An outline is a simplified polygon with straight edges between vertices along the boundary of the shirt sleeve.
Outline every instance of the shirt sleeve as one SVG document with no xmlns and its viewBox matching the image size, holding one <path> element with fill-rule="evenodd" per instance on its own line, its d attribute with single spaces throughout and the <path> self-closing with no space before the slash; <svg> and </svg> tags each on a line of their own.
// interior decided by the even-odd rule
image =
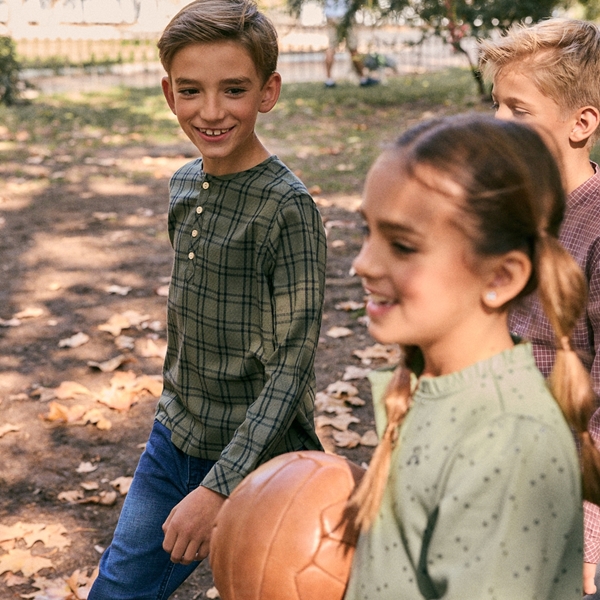
<svg viewBox="0 0 600 600">
<path fill-rule="evenodd" d="M 201 485 L 228 496 L 245 476 L 273 455 L 273 450 L 288 451 L 295 448 L 285 448 L 284 439 L 294 421 L 302 446 L 317 449 L 321 447 L 315 432 L 313 419 L 314 393 L 310 383 L 314 380 L 314 359 L 319 336 L 325 285 L 326 241 L 322 220 L 314 203 L 304 197 L 301 201 L 286 204 L 280 212 L 271 243 L 275 258 L 271 287 L 270 331 L 264 333 L 273 339 L 273 350 L 264 363 L 266 383 L 259 396 L 248 408 L 246 417 Z"/>
<path fill-rule="evenodd" d="M 580 581 L 581 560 L 582 510 L 577 462 L 572 441 L 565 439 L 566 433 L 557 432 L 530 419 L 514 417 L 504 418 L 465 441 L 448 470 L 447 479 L 437 512 L 427 534 L 430 540 L 421 558 L 420 571 L 428 573 L 437 597 L 449 600 L 463 600 L 467 598 L 560 598 L 575 597 L 573 570 L 578 571 L 574 581 Z"/>
</svg>

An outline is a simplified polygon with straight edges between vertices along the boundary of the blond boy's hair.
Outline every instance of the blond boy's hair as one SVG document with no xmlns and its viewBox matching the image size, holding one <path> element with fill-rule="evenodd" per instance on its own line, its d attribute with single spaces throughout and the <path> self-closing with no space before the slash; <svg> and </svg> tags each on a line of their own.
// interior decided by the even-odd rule
<svg viewBox="0 0 600 600">
<path fill-rule="evenodd" d="M 174 56 L 181 50 L 189 45 L 225 41 L 233 41 L 240 44 L 248 52 L 254 63 L 263 83 L 276 71 L 278 56 L 278 42 L 275 28 L 269 19 L 259 11 L 254 0 L 195 0 L 179 11 L 165 28 L 158 43 L 159 57 L 166 72 L 170 73 Z"/>
<path fill-rule="evenodd" d="M 562 18 L 555 18 L 542 21 L 532 26 L 514 25 L 498 40 L 485 40 L 480 42 L 480 68 L 485 80 L 492 81 L 503 72 L 514 69 L 525 73 L 530 77 L 542 94 L 554 100 L 565 115 L 584 106 L 592 106 L 600 111 L 600 29 L 593 23 L 581 20 Z M 592 135 L 592 141 L 596 141 L 600 136 L 600 127 Z"/>
</svg>

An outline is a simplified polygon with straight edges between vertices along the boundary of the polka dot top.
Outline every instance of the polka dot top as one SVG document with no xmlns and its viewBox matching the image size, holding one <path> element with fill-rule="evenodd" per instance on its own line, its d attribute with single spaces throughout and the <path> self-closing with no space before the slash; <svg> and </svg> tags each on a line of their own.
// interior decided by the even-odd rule
<svg viewBox="0 0 600 600">
<path fill-rule="evenodd" d="M 345 600 L 405 600 L 442 598 L 456 600 L 580 600 L 582 596 L 582 507 L 579 469 L 573 436 L 534 362 L 530 344 L 522 344 L 453 374 L 420 380 L 410 412 L 402 425 L 380 511 L 370 531 L 360 536 Z M 378 371 L 372 378 L 374 396 L 380 396 L 391 374 Z M 381 427 L 381 396 L 376 404 L 376 417 Z"/>
</svg>

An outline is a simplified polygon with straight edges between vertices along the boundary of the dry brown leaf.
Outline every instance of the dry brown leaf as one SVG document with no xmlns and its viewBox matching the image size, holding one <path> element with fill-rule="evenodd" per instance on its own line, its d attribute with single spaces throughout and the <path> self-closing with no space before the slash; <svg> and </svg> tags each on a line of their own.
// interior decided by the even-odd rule
<svg viewBox="0 0 600 600">
<path fill-rule="evenodd" d="M 31 392 L 31 397 L 38 397 L 41 402 L 46 402 L 54 399 L 56 396 L 55 390 L 52 388 L 48 388 L 41 386 Z"/>
<path fill-rule="evenodd" d="M 0 557 L 0 575 L 8 571 L 15 573 L 21 572 L 25 577 L 29 577 L 41 570 L 47 568 L 51 568 L 53 565 L 52 561 L 41 556 L 33 556 L 29 550 L 15 549 Z"/>
<path fill-rule="evenodd" d="M 110 481 L 110 485 L 117 489 L 121 495 L 125 495 L 128 493 L 133 477 L 126 476 L 122 476 Z"/>
<path fill-rule="evenodd" d="M 29 594 L 22 594 L 21 597 L 36 600 L 72 600 L 73 596 L 69 584 L 62 578 L 53 579 L 41 578 L 35 578 L 31 585 L 40 591 Z"/>
<path fill-rule="evenodd" d="M 168 285 L 163 285 L 155 289 L 155 293 L 159 296 L 164 297 L 168 297 L 169 285 L 167 284 Z"/>
<path fill-rule="evenodd" d="M 111 285 L 106 288 L 106 292 L 109 294 L 113 294 L 117 295 L 126 296 L 133 289 L 129 286 L 121 286 L 114 284 L 115 285 Z"/>
<path fill-rule="evenodd" d="M 361 436 L 356 432 L 349 430 L 344 431 L 333 431 L 333 438 L 336 446 L 346 448 L 354 448 L 360 444 Z"/>
<path fill-rule="evenodd" d="M 89 341 L 89 336 L 83 332 L 79 332 L 69 338 L 63 339 L 59 341 L 58 346 L 61 347 L 76 348 L 83 345 Z"/>
<path fill-rule="evenodd" d="M 16 432 L 20 430 L 22 426 L 14 425 L 7 423 L 7 424 L 0 426 L 0 438 L 1 438 L 8 433 L 12 432 Z"/>
<path fill-rule="evenodd" d="M 53 400 L 49 405 L 49 411 L 47 415 L 43 417 L 45 420 L 52 421 L 63 421 L 67 423 L 74 423 L 80 421 L 87 409 L 84 405 L 78 404 L 68 407 Z"/>
<path fill-rule="evenodd" d="M 373 360 L 378 360 L 382 359 L 387 361 L 389 365 L 400 361 L 400 350 L 398 346 L 394 345 L 389 345 L 375 344 L 372 346 L 362 350 L 354 350 L 353 355 L 358 357 L 364 365 L 370 365 Z"/>
<path fill-rule="evenodd" d="M 358 389 L 350 383 L 343 381 L 337 381 L 327 386 L 326 392 L 327 394 L 335 398 L 347 398 L 358 395 Z"/>
<path fill-rule="evenodd" d="M 84 414 L 82 418 L 83 423 L 90 423 L 96 426 L 97 429 L 102 430 L 108 430 L 112 428 L 112 422 L 105 417 L 104 417 L 99 409 L 95 408 L 96 409 L 91 409 Z"/>
<path fill-rule="evenodd" d="M 158 358 L 164 359 L 166 355 L 167 347 L 166 341 L 159 341 L 159 344 L 150 338 L 145 338 L 138 341 L 136 345 L 136 352 L 141 356 L 147 358 L 157 357 Z"/>
<path fill-rule="evenodd" d="M 345 381 L 356 380 L 366 378 L 371 373 L 372 369 L 353 366 L 346 366 L 344 374 L 342 378 L 344 382 Z"/>
<path fill-rule="evenodd" d="M 207 599 L 214 600 L 219 599 L 220 595 L 216 587 L 213 586 L 213 587 L 208 590 L 207 589 L 206 595 Z"/>
<path fill-rule="evenodd" d="M 120 334 L 123 329 L 127 329 L 130 327 L 130 323 L 126 316 L 119 314 L 113 314 L 107 322 L 98 326 L 99 330 L 108 332 L 109 333 L 116 337 Z"/>
<path fill-rule="evenodd" d="M 8 319 L 4 319 L 0 318 L 0 326 L 3 327 L 17 327 L 22 325 L 22 322 L 18 319 L 14 318 Z"/>
<path fill-rule="evenodd" d="M 137 377 L 134 384 L 132 388 L 135 391 L 146 391 L 155 397 L 160 397 L 163 388 L 162 377 L 159 377 L 147 375 L 142 375 Z"/>
<path fill-rule="evenodd" d="M 130 350 L 134 349 L 135 345 L 135 340 L 133 337 L 124 335 L 118 335 L 115 339 L 115 344 L 117 348 L 121 350 L 126 350 L 124 349 Z"/>
<path fill-rule="evenodd" d="M 46 547 L 54 547 L 61 549 L 71 545 L 71 541 L 65 537 L 67 530 L 62 524 L 51 524 L 45 526 L 42 530 L 33 532 L 26 534 L 23 538 L 28 548 L 38 541 L 41 541 Z"/>
<path fill-rule="evenodd" d="M 360 440 L 360 444 L 364 446 L 374 447 L 378 445 L 379 441 L 377 434 L 374 430 L 369 430 L 362 435 Z"/>
<path fill-rule="evenodd" d="M 102 491 L 97 495 L 91 496 L 83 498 L 77 501 L 78 504 L 97 504 L 110 506 L 114 505 L 118 496 L 117 491 Z"/>
<path fill-rule="evenodd" d="M 8 587 L 18 586 L 20 585 L 29 584 L 29 578 L 22 577 L 9 572 L 4 578 L 4 584 Z"/>
<path fill-rule="evenodd" d="M 135 359 L 122 354 L 117 356 L 103 362 L 92 361 L 88 361 L 87 365 L 93 368 L 97 368 L 103 372 L 112 372 L 119 368 L 120 366 L 129 362 L 133 362 Z"/>
<path fill-rule="evenodd" d="M 0 542 L 0 549 L 5 550 L 3 551 L 7 552 L 15 548 L 16 544 L 15 540 L 7 540 L 9 541 Z"/>
<path fill-rule="evenodd" d="M 361 420 L 349 413 L 341 413 L 343 414 L 338 414 L 334 417 L 330 417 L 323 415 L 316 416 L 315 422 L 320 427 L 328 425 L 340 431 L 346 431 L 351 423 L 357 423 Z"/>
<path fill-rule="evenodd" d="M 80 483 L 81 486 L 84 490 L 89 491 L 93 491 L 99 489 L 99 483 L 94 481 L 87 481 L 89 482 L 84 482 Z"/>
<path fill-rule="evenodd" d="M 99 465 L 95 465 L 92 463 L 88 461 L 84 461 L 79 464 L 79 465 L 76 470 L 77 473 L 88 473 L 93 472 L 98 469 Z"/>
<path fill-rule="evenodd" d="M 316 393 L 315 402 L 315 411 L 322 412 L 339 414 L 351 412 L 352 408 L 348 407 L 343 399 L 334 398 L 322 392 Z"/>
<path fill-rule="evenodd" d="M 36 318 L 41 316 L 44 314 L 44 310 L 40 308 L 29 307 L 13 315 L 13 318 L 19 319 Z"/>
<path fill-rule="evenodd" d="M 61 492 L 56 496 L 58 500 L 67 502 L 72 504 L 77 502 L 84 497 L 83 491 L 79 490 L 71 490 L 67 491 Z"/>
<path fill-rule="evenodd" d="M 134 391 L 121 388 L 114 388 L 113 387 L 102 390 L 100 395 L 97 400 L 112 409 L 122 412 L 128 411 L 134 403 L 138 402 L 138 394 Z"/>
<path fill-rule="evenodd" d="M 60 400 L 64 400 L 74 398 L 78 395 L 92 395 L 91 391 L 83 385 L 73 381 L 63 381 L 58 387 L 54 389 L 55 397 Z"/>
<path fill-rule="evenodd" d="M 7 526 L 0 524 L 0 542 L 11 540 L 21 539 L 22 537 L 36 528 L 43 529 L 46 524 L 26 524 L 20 521 L 11 526 Z"/>
<path fill-rule="evenodd" d="M 96 567 L 88 577 L 86 573 L 77 570 L 66 580 L 74 594 L 77 600 L 87 600 L 90 591 L 93 583 L 98 575 L 98 567 Z"/>
<path fill-rule="evenodd" d="M 340 338 L 349 336 L 353 335 L 353 331 L 346 327 L 342 327 L 336 326 L 338 327 L 333 327 L 329 329 L 326 333 L 329 337 L 336 338 Z"/>
</svg>

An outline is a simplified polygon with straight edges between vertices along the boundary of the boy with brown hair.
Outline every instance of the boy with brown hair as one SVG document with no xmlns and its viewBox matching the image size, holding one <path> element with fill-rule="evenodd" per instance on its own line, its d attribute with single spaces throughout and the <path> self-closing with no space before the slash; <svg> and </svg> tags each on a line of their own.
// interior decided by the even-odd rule
<svg viewBox="0 0 600 600">
<path fill-rule="evenodd" d="M 320 329 L 325 277 L 326 242 L 321 216 L 303 184 L 259 140 L 254 130 L 257 116 L 272 109 L 279 97 L 281 79 L 276 70 L 278 50 L 276 30 L 252 0 L 196 0 L 182 9 L 167 26 L 158 43 L 160 58 L 168 76 L 161 81 L 165 98 L 183 130 L 202 155 L 178 170 L 170 181 L 169 233 L 175 254 L 167 308 L 168 348 L 164 366 L 164 385 L 149 440 L 139 462 L 111 544 L 101 559 L 99 575 L 89 595 L 89 600 L 167 599 L 208 553 L 211 532 L 217 512 L 228 495 L 256 467 L 278 454 L 303 449 L 322 449 L 314 428 L 314 357 Z"/>
<path fill-rule="evenodd" d="M 531 125 L 546 135 L 560 165 L 568 198 L 566 211 L 560 234 L 560 241 L 574 257 L 584 272 L 588 282 L 588 300 L 585 314 L 578 322 L 573 335 L 573 345 L 591 375 L 596 400 L 600 399 L 600 172 L 597 164 L 590 161 L 591 149 L 600 136 L 600 30 L 592 23 L 573 19 L 553 18 L 530 27 L 514 26 L 500 40 L 480 42 L 480 66 L 485 78 L 493 83 L 493 97 L 497 118 L 518 120 Z M 532 342 L 537 365 L 544 375 L 548 376 L 554 363 L 557 342 L 536 295 L 526 298 L 513 308 L 510 320 L 511 331 Z M 584 546 L 584 593 L 595 593 L 594 575 L 600 556 L 600 507 L 584 502 L 585 535 Z M 597 445 L 600 439 L 600 409 L 591 418 L 589 429 Z"/>
</svg>

